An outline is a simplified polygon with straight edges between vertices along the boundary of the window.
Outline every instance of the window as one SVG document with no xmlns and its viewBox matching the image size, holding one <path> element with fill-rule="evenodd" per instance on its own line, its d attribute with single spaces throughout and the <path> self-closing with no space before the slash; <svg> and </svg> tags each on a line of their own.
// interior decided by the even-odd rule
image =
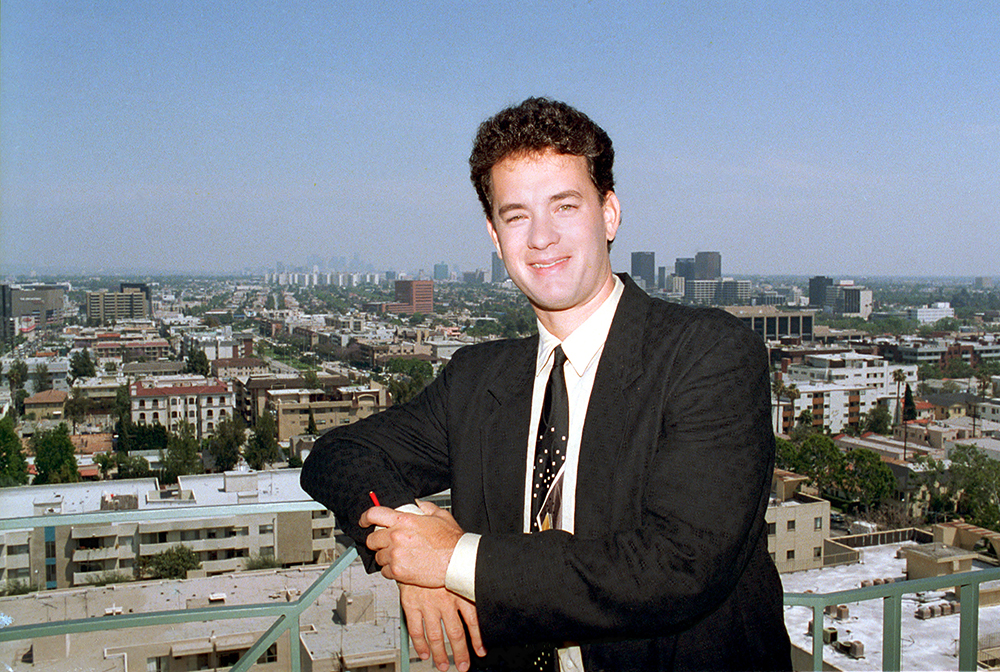
<svg viewBox="0 0 1000 672">
<path fill-rule="evenodd" d="M 796 527 L 796 522 L 794 519 L 792 520 L 787 521 L 787 531 L 795 531 Z"/>
<path fill-rule="evenodd" d="M 145 408 L 145 400 L 139 400 L 138 404 L 139 406 L 139 408 Z"/>
<path fill-rule="evenodd" d="M 823 518 L 821 517 L 815 517 L 814 520 L 814 529 L 817 530 L 822 530 L 823 528 Z"/>
<path fill-rule="evenodd" d="M 822 548 L 820 547 L 814 547 L 814 552 L 813 557 L 817 559 L 821 558 L 822 556 Z"/>
<path fill-rule="evenodd" d="M 56 545 L 55 541 L 45 541 L 45 558 L 56 558 Z"/>
<path fill-rule="evenodd" d="M 776 534 L 776 523 L 772 522 L 771 522 L 767 524 L 767 533 L 770 537 Z"/>
<path fill-rule="evenodd" d="M 264 664 L 277 662 L 277 643 L 272 643 L 270 647 L 257 659 L 257 664 Z"/>
<path fill-rule="evenodd" d="M 164 656 L 147 658 L 147 663 L 146 672 L 169 672 L 169 657 Z"/>
<path fill-rule="evenodd" d="M 259 526 L 259 534 L 273 534 L 273 524 L 264 524 Z"/>
<path fill-rule="evenodd" d="M 786 553 L 786 560 L 794 560 L 795 558 L 795 552 L 793 548 L 792 550 L 788 550 Z"/>
<path fill-rule="evenodd" d="M 269 557 L 274 558 L 274 546 L 261 546 L 259 555 L 262 557 Z"/>
<path fill-rule="evenodd" d="M 55 564 L 47 564 L 46 567 L 46 582 L 51 583 L 56 583 L 57 572 Z"/>
</svg>

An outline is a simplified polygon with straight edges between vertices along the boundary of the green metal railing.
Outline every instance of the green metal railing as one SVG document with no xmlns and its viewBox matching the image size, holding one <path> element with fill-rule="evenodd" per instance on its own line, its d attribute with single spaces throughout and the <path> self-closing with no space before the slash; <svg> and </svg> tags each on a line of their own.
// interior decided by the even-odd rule
<svg viewBox="0 0 1000 672">
<path fill-rule="evenodd" d="M 785 593 L 784 601 L 785 606 L 804 606 L 812 609 L 812 670 L 819 672 L 823 669 L 823 640 L 824 608 L 841 604 L 883 599 L 883 651 L 881 665 L 882 670 L 898 672 L 901 668 L 902 595 L 958 587 L 961 591 L 961 604 L 959 634 L 959 671 L 974 672 L 977 668 L 979 613 L 979 587 L 984 582 L 1000 580 L 1000 567 L 949 575 L 904 581 L 828 593 Z"/>
<path fill-rule="evenodd" d="M 263 653 L 285 633 L 289 633 L 291 668 L 293 672 L 300 672 L 302 649 L 298 644 L 299 620 L 301 615 L 348 567 L 358 556 L 352 547 L 321 574 L 295 602 L 251 604 L 116 615 L 99 619 L 89 618 L 0 628 L 0 642 L 146 626 L 161 626 L 179 623 L 257 617 L 275 618 L 274 622 L 230 670 L 237 672 L 249 670 Z M 883 653 L 881 669 L 895 672 L 901 670 L 902 595 L 958 587 L 961 591 L 959 670 L 973 672 L 977 667 L 979 616 L 979 587 L 984 582 L 1000 580 L 1000 567 L 963 573 L 826 593 L 785 593 L 785 606 L 802 606 L 812 609 L 812 670 L 823 670 L 823 628 L 825 607 L 881 599 L 883 603 Z M 313 501 L 218 506 L 192 506 L 43 516 L 15 519 L 0 519 L 0 530 L 76 525 L 224 517 L 266 513 L 320 511 L 325 508 Z M 400 617 L 400 670 L 409 672 L 408 632 L 401 612 Z"/>
<path fill-rule="evenodd" d="M 275 618 L 274 624 L 240 657 L 231 672 L 245 672 L 253 666 L 262 654 L 285 633 L 289 632 L 291 672 L 300 672 L 302 649 L 299 645 L 300 616 L 350 565 L 359 556 L 354 548 L 350 548 L 321 574 L 294 602 L 250 604 L 161 611 L 142 614 L 122 614 L 99 619 L 87 618 L 0 628 L 0 642 L 148 626 L 162 626 L 188 622 L 213 621 L 257 617 Z M 62 526 L 167 520 L 231 517 L 264 513 L 276 513 L 326 510 L 314 501 L 248 504 L 219 506 L 188 506 L 120 511 L 107 511 L 78 514 L 63 514 L 12 519 L 0 519 L 0 531 L 53 526 Z M 408 635 L 403 617 L 400 622 L 401 668 L 405 672 L 409 671 Z"/>
</svg>

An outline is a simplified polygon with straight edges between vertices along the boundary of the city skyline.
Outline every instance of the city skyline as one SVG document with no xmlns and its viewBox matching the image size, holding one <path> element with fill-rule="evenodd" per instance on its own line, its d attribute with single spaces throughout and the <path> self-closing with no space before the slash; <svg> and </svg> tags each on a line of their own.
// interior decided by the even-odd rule
<svg viewBox="0 0 1000 672">
<path fill-rule="evenodd" d="M 492 250 L 467 172 L 467 155 L 477 124 L 503 106 L 533 95 L 551 95 L 579 107 L 607 129 L 617 146 L 617 187 L 625 218 L 611 257 L 615 270 L 628 270 L 631 251 L 652 250 L 662 260 L 718 249 L 731 275 L 932 276 L 998 276 L 990 239 L 1000 223 L 996 166 L 1000 161 L 1000 127 L 995 118 L 996 31 L 990 6 L 871 6 L 856 2 L 816 8 L 786 1 L 761 10 L 751 5 L 532 5 L 530 14 L 520 5 L 384 8 L 348 2 L 332 12 L 311 3 L 146 6 L 110 2 L 82 4 L 13 0 L 2 5 L 0 99 L 0 273 L 106 272 L 230 273 L 312 255 L 368 259 L 375 268 L 426 269 L 441 261 L 465 269 L 487 268 Z"/>
</svg>

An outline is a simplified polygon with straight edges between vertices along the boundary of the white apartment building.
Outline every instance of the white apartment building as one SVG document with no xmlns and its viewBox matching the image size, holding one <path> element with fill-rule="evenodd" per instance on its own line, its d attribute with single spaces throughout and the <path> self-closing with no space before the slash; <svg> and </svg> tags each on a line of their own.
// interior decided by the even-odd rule
<svg viewBox="0 0 1000 672">
<path fill-rule="evenodd" d="M 84 585 L 109 573 L 132 574 L 138 561 L 183 543 L 198 554 L 203 574 L 211 575 L 242 570 L 250 556 L 271 557 L 285 565 L 331 562 L 335 556 L 334 520 L 328 511 L 302 511 L 189 519 L 74 525 L 60 525 L 59 515 L 112 510 L 156 510 L 263 502 L 310 501 L 309 496 L 299 487 L 299 469 L 181 476 L 177 488 L 161 490 L 156 479 L 138 479 L 6 488 L 0 489 L 0 507 L 6 517 L 21 518 L 43 515 L 52 517 L 47 526 L 0 532 L 0 580 L 7 582 L 21 581 L 46 590 Z"/>
<path fill-rule="evenodd" d="M 821 382 L 789 381 L 789 384 L 795 384 L 800 396 L 791 402 L 786 396 L 776 400 L 772 410 L 774 414 L 772 420 L 779 433 L 788 433 L 795 426 L 797 417 L 805 410 L 809 410 L 813 418 L 813 426 L 818 428 L 827 427 L 833 433 L 843 432 L 850 426 L 859 427 L 865 414 L 879 403 L 880 391 L 874 387 Z M 779 412 L 781 417 L 780 429 L 777 421 Z"/>
<path fill-rule="evenodd" d="M 833 354 L 808 354 L 802 363 L 788 365 L 785 383 L 810 382 L 828 382 L 846 386 L 876 388 L 878 397 L 888 399 L 890 412 L 894 412 L 897 390 L 893 372 L 900 370 L 905 374 L 905 380 L 898 391 L 901 397 L 907 383 L 915 388 L 918 382 L 918 366 L 911 364 L 894 364 L 878 356 L 848 352 Z"/>
<path fill-rule="evenodd" d="M 916 321 L 922 324 L 931 324 L 945 318 L 954 318 L 955 313 L 949 302 L 938 302 L 926 306 L 907 308 L 905 316 L 907 320 Z"/>
<path fill-rule="evenodd" d="M 211 434 L 218 422 L 232 416 L 235 405 L 235 397 L 231 382 L 224 382 L 216 378 L 207 378 L 191 375 L 179 375 L 140 380 L 130 384 L 132 422 L 141 425 L 161 424 L 173 433 L 177 431 L 184 420 L 194 427 L 196 436 L 200 439 Z"/>
</svg>

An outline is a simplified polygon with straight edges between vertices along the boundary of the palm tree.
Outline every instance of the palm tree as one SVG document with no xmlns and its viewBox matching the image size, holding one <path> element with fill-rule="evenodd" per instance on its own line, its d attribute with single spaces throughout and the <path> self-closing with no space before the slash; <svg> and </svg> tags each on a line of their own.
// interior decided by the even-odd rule
<svg viewBox="0 0 1000 672">
<path fill-rule="evenodd" d="M 796 385 L 792 384 L 785 388 L 785 395 L 789 400 L 789 406 L 790 416 L 794 416 L 794 401 L 799 398 L 801 394 Z M 792 422 L 794 423 L 794 418 L 792 418 Z"/>
<path fill-rule="evenodd" d="M 899 424 L 902 420 L 902 411 L 900 405 L 900 385 L 906 381 L 906 373 L 901 369 L 895 369 L 892 374 L 893 380 L 896 384 L 896 424 Z"/>
<path fill-rule="evenodd" d="M 782 426 L 781 407 L 781 398 L 785 393 L 787 389 L 782 379 L 777 376 L 777 373 L 774 380 L 773 389 L 777 407 L 775 433 L 780 435 Z"/>
<path fill-rule="evenodd" d="M 991 379 L 987 373 L 979 371 L 974 375 L 977 382 L 977 393 L 973 409 L 973 419 L 972 436 L 975 437 L 976 433 L 976 420 L 978 416 L 979 403 L 981 399 L 984 399 L 986 395 L 985 393 L 990 383 Z"/>
</svg>

